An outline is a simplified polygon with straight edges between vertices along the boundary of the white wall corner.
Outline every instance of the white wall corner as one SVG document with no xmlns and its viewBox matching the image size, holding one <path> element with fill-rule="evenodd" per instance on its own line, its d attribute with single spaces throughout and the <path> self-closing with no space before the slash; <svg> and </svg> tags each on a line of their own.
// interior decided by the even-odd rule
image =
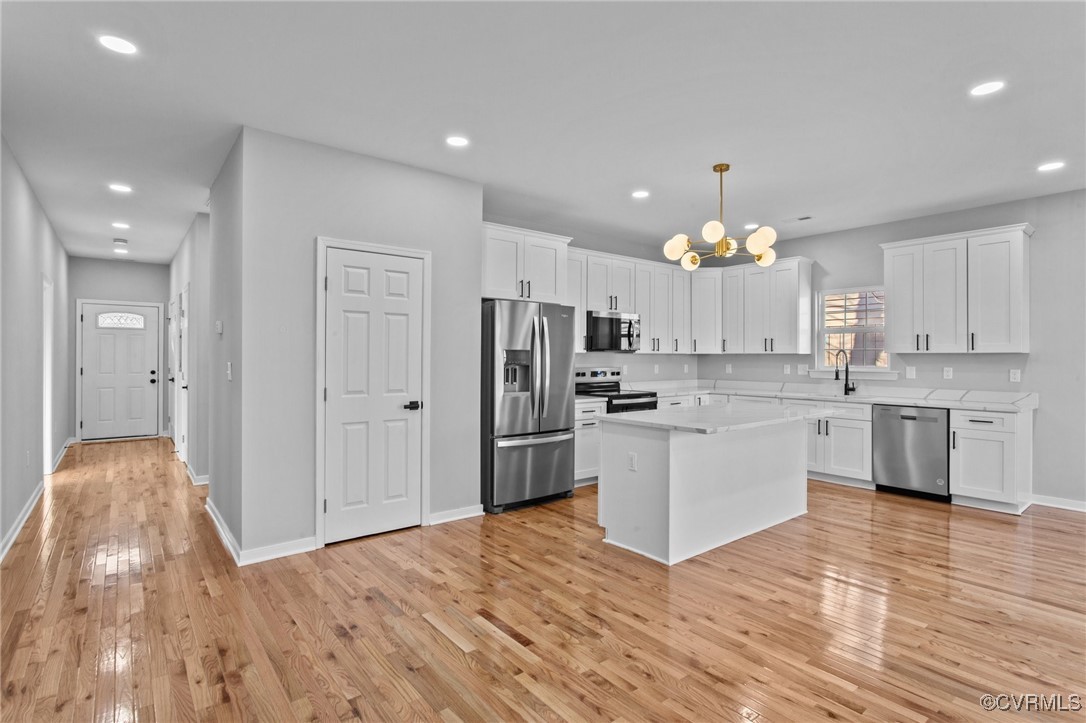
<svg viewBox="0 0 1086 723">
<path fill-rule="evenodd" d="M 315 537 L 311 536 L 290 541 L 241 551 L 240 556 L 239 566 L 243 566 L 297 554 L 309 552 L 317 549 Z"/>
<path fill-rule="evenodd" d="M 223 544 L 234 560 L 236 565 L 241 566 L 240 548 L 229 529 L 226 525 L 220 514 L 209 497 L 205 503 L 205 507 L 215 527 L 219 537 Z"/>
<path fill-rule="evenodd" d="M 186 461 L 184 464 L 186 472 L 193 486 L 200 486 L 207 485 L 209 477 L 208 475 L 196 475 L 190 464 Z"/>
<path fill-rule="evenodd" d="M 75 437 L 69 437 L 65 442 L 61 449 L 57 453 L 53 461 L 52 466 L 51 473 L 55 473 L 68 449 L 72 444 L 76 443 Z"/>
<path fill-rule="evenodd" d="M 15 540 L 22 529 L 37 503 L 42 496 L 44 491 L 44 479 L 39 481 L 34 491 L 21 511 L 10 529 L 0 542 L 0 561 L 2 561 L 12 546 Z"/>
<path fill-rule="evenodd" d="M 193 478 L 193 484 L 196 486 L 205 486 L 209 484 L 209 475 L 198 475 Z"/>
<path fill-rule="evenodd" d="M 1086 512 L 1086 501 L 1082 501 L 1056 497 L 1037 495 L 1032 495 L 1032 504 L 1079 512 Z"/>
<path fill-rule="evenodd" d="M 440 512 L 430 513 L 427 524 L 432 525 L 441 524 L 469 518 L 484 515 L 483 504 L 476 505 Z"/>
</svg>

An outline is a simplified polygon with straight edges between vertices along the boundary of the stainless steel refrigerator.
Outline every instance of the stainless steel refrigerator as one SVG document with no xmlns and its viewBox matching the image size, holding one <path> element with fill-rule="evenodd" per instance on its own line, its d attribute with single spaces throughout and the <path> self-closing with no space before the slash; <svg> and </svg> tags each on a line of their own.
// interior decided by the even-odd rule
<svg viewBox="0 0 1086 723">
<path fill-rule="evenodd" d="M 505 506 L 559 494 L 572 495 L 574 480 L 574 308 L 555 304 L 500 300 L 484 300 L 482 314 L 482 501 L 487 512 L 500 513 Z"/>
</svg>

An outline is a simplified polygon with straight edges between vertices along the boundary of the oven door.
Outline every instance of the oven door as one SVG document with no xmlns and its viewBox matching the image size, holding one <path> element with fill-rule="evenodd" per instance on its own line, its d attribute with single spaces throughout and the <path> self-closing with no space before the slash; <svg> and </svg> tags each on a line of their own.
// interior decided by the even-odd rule
<svg viewBox="0 0 1086 723">
<path fill-rule="evenodd" d="M 616 413 L 638 411 L 657 410 L 657 396 L 649 397 L 618 399 L 608 399 L 607 414 Z"/>
<path fill-rule="evenodd" d="M 638 314 L 616 312 L 588 311 L 587 316 L 587 351 L 636 352 L 640 347 L 640 318 Z"/>
</svg>

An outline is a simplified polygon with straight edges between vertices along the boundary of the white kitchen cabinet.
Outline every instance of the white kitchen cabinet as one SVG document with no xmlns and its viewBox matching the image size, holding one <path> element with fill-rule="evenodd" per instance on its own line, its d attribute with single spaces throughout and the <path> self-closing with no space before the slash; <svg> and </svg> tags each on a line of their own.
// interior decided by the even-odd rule
<svg viewBox="0 0 1086 723">
<path fill-rule="evenodd" d="M 486 298 L 519 299 L 562 304 L 566 297 L 567 245 L 571 239 L 497 224 L 484 223 L 483 284 L 482 296 Z"/>
<path fill-rule="evenodd" d="M 745 266 L 743 318 L 745 353 L 758 353 L 809 354 L 811 349 L 811 260 L 800 257 L 779 260 L 771 266 L 765 268 L 755 265 Z"/>
<path fill-rule="evenodd" d="M 574 349 L 575 353 L 584 353 L 586 349 L 586 282 L 587 256 L 585 252 L 569 249 L 567 255 L 566 296 L 564 303 L 575 308 L 575 338 Z"/>
<path fill-rule="evenodd" d="M 588 311 L 610 311 L 633 312 L 635 303 L 634 292 L 635 262 L 628 259 L 601 254 L 588 254 L 586 278 L 587 282 L 586 298 Z"/>
<path fill-rule="evenodd" d="M 691 407 L 696 406 L 696 399 L 694 394 L 685 395 L 666 397 L 660 397 L 658 400 L 658 409 L 666 410 L 670 408 L 685 407 Z"/>
<path fill-rule="evenodd" d="M 1015 414 L 980 413 L 952 410 L 950 416 L 951 438 L 950 465 L 950 494 L 997 502 L 1014 502 L 1018 496 L 1017 471 L 1018 433 Z"/>
<path fill-rule="evenodd" d="M 1029 265 L 1025 241 L 1033 232 L 1028 223 L 957 234 L 883 244 L 887 350 L 896 353 L 1029 352 Z"/>
<path fill-rule="evenodd" d="M 722 406 L 728 404 L 728 395 L 724 394 L 710 393 L 704 393 L 696 395 L 696 402 L 697 406 Z"/>
<path fill-rule="evenodd" d="M 691 304 L 690 288 L 691 278 L 691 273 L 679 268 L 671 268 L 671 294 L 670 317 L 671 349 L 672 353 L 689 354 L 691 350 L 690 308 Z"/>
<path fill-rule="evenodd" d="M 777 397 L 767 396 L 757 396 L 733 394 L 729 396 L 729 403 L 734 406 L 778 406 L 780 401 Z"/>
<path fill-rule="evenodd" d="M 828 417 L 823 420 L 822 429 L 823 463 L 822 471 L 828 474 L 868 481 L 872 481 L 872 421 L 834 417 Z"/>
<path fill-rule="evenodd" d="M 693 273 L 690 278 L 691 292 L 690 312 L 691 326 L 692 353 L 699 354 L 722 353 L 722 313 L 723 309 L 722 294 L 722 269 L 706 268 Z"/>
<path fill-rule="evenodd" d="M 634 280 L 634 313 L 638 314 L 640 318 L 641 340 L 639 353 L 653 354 L 658 352 L 656 340 L 658 328 L 654 323 L 653 308 L 654 292 L 653 283 L 657 265 L 646 263 L 635 263 Z"/>
<path fill-rule="evenodd" d="M 651 320 L 656 353 L 673 353 L 672 336 L 672 320 L 671 309 L 672 303 L 673 269 L 667 266 L 657 265 L 653 273 L 652 284 Z"/>
<path fill-rule="evenodd" d="M 743 353 L 745 349 L 744 328 L 744 286 L 745 270 L 741 267 L 729 267 L 722 270 L 721 279 L 721 298 L 722 302 L 721 319 L 721 353 Z"/>
<path fill-rule="evenodd" d="M 602 440 L 599 418 L 605 413 L 605 402 L 576 402 L 575 423 L 574 454 L 575 480 L 582 480 L 599 476 Z"/>
</svg>

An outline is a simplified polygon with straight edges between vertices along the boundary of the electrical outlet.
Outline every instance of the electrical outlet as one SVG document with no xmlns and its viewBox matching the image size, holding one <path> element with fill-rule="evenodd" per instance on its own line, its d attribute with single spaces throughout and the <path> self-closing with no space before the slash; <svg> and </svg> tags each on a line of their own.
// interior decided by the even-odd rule
<svg viewBox="0 0 1086 723">
<path fill-rule="evenodd" d="M 1021 369 L 1011 369 L 1009 372 L 1009 381 L 1017 383 L 1017 382 L 1021 382 Z"/>
<path fill-rule="evenodd" d="M 797 367 L 797 375 L 808 375 L 809 371 L 809 366 L 806 364 L 798 364 Z"/>
<path fill-rule="evenodd" d="M 683 373 L 688 373 L 689 369 L 689 365 L 684 363 L 683 366 Z"/>
<path fill-rule="evenodd" d="M 215 330 L 217 334 L 222 335 L 223 333 L 223 323 L 220 319 L 215 322 Z"/>
<path fill-rule="evenodd" d="M 916 379 L 916 366 L 905 366 L 905 373 L 906 379 Z"/>
<path fill-rule="evenodd" d="M 621 368 L 622 373 L 624 376 L 628 374 L 628 365 L 623 364 Z"/>
<path fill-rule="evenodd" d="M 732 364 L 728 362 L 725 366 L 725 373 L 727 374 L 731 374 L 732 372 Z"/>
<path fill-rule="evenodd" d="M 943 367 L 943 379 L 948 380 L 953 378 L 953 367 Z"/>
<path fill-rule="evenodd" d="M 226 366 L 226 376 L 228 381 L 232 381 L 232 362 L 227 361 Z"/>
<path fill-rule="evenodd" d="M 637 467 L 638 457 L 636 452 L 628 452 L 628 469 L 631 471 L 637 471 Z"/>
<path fill-rule="evenodd" d="M 659 373 L 659 365 L 654 363 L 653 370 L 654 375 L 658 375 Z"/>
<path fill-rule="evenodd" d="M 30 449 L 26 450 L 26 459 L 25 463 L 26 467 L 30 466 Z"/>
<path fill-rule="evenodd" d="M 788 375 L 792 374 L 791 373 L 791 365 L 789 364 L 784 364 L 783 367 L 783 374 Z"/>
</svg>

